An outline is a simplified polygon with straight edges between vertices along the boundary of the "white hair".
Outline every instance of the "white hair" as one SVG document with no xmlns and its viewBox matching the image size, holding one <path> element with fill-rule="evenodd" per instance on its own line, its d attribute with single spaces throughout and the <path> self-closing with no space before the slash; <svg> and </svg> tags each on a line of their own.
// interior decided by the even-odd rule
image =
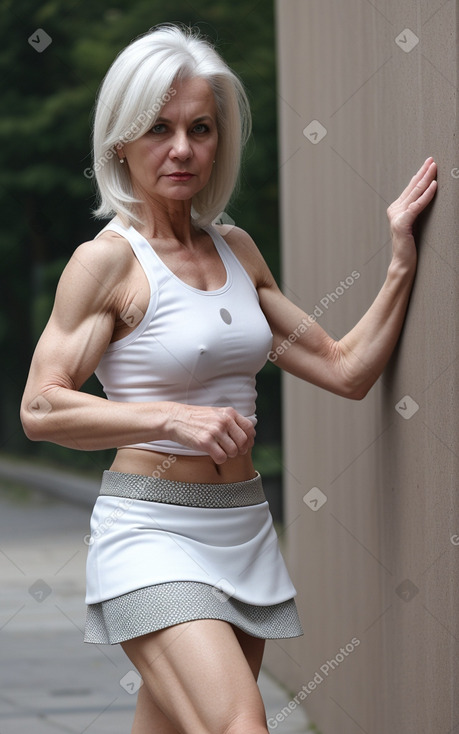
<svg viewBox="0 0 459 734">
<path fill-rule="evenodd" d="M 116 58 L 102 82 L 96 105 L 93 135 L 93 168 L 99 192 L 99 205 L 94 213 L 96 217 L 105 218 L 117 214 L 133 223 L 141 223 L 134 210 L 139 201 L 134 197 L 128 167 L 120 164 L 116 151 L 117 145 L 138 139 L 152 127 L 162 107 L 175 94 L 174 83 L 184 79 L 201 78 L 209 83 L 215 98 L 217 113 L 218 144 L 212 173 L 206 186 L 192 198 L 192 220 L 201 227 L 209 224 L 225 209 L 237 184 L 243 147 L 250 135 L 251 121 L 249 103 L 241 82 L 210 44 L 191 29 L 168 24 L 156 27 L 127 46 Z"/>
</svg>

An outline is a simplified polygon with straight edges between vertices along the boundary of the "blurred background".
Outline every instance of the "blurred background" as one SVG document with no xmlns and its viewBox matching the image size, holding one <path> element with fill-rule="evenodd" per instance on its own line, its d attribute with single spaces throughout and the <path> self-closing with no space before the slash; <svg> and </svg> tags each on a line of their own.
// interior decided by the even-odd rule
<svg viewBox="0 0 459 734">
<path fill-rule="evenodd" d="M 112 0 L 63 0 L 44 2 L 1 0 L 0 65 L 2 112 L 0 123 L 0 214 L 2 225 L 0 244 L 1 300 L 0 323 L 1 364 L 0 397 L 0 458 L 24 457 L 35 463 L 70 469 L 83 475 L 97 477 L 111 462 L 114 451 L 80 452 L 45 442 L 31 443 L 24 435 L 19 418 L 19 407 L 33 351 L 51 311 L 58 279 L 73 251 L 81 242 L 92 239 L 106 222 L 92 218 L 95 191 L 93 181 L 83 172 L 91 166 L 91 128 L 94 103 L 101 80 L 117 54 L 132 40 L 158 23 L 176 21 L 200 28 L 246 85 L 253 112 L 253 134 L 245 155 L 240 191 L 226 212 L 241 227 L 250 231 L 279 281 L 278 163 L 276 117 L 277 102 L 273 3 L 235 3 L 231 0 L 167 0 L 133 0 L 129 4 Z M 256 461 L 275 492 L 274 511 L 280 518 L 281 427 L 279 370 L 269 362 L 259 375 Z M 51 39 L 48 46 L 39 52 L 30 39 L 40 27 Z M 81 389 L 104 396 L 94 375 Z"/>
</svg>

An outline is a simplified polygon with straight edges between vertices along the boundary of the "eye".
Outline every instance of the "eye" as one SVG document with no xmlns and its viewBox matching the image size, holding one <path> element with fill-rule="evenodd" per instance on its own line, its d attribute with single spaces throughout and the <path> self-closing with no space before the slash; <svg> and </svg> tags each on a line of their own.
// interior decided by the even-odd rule
<svg viewBox="0 0 459 734">
<path fill-rule="evenodd" d="M 203 123 L 198 123 L 198 124 L 194 126 L 193 131 L 194 132 L 198 134 L 202 134 L 208 132 L 209 130 L 209 126 Z"/>
<path fill-rule="evenodd" d="M 165 132 L 166 128 L 165 124 L 161 123 L 157 123 L 151 128 L 149 132 L 155 134 L 160 134 Z"/>
</svg>

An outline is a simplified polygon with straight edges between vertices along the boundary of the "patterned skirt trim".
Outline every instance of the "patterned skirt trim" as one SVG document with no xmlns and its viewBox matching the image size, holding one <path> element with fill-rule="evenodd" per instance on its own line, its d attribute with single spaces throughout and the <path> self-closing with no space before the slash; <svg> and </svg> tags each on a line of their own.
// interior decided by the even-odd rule
<svg viewBox="0 0 459 734">
<path fill-rule="evenodd" d="M 84 642 L 99 644 L 114 644 L 177 624 L 199 619 L 218 619 L 234 625 L 255 637 L 270 639 L 296 637 L 303 634 L 294 599 L 296 593 L 282 558 L 260 475 L 246 481 L 228 484 L 191 484 L 137 475 L 106 471 L 103 476 L 101 491 L 92 513 L 87 568 L 87 614 Z"/>
</svg>

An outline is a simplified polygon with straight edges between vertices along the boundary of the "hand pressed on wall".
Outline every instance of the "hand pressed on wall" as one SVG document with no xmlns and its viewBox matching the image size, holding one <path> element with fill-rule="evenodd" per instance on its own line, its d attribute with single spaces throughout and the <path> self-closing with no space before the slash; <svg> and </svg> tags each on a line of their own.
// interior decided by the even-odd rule
<svg viewBox="0 0 459 734">
<path fill-rule="evenodd" d="M 437 167 L 432 157 L 429 157 L 415 175 L 399 197 L 387 209 L 393 241 L 393 259 L 401 264 L 416 265 L 416 249 L 412 229 L 415 221 L 418 216 L 427 206 L 433 198 L 437 189 L 437 183 L 436 179 Z"/>
</svg>

